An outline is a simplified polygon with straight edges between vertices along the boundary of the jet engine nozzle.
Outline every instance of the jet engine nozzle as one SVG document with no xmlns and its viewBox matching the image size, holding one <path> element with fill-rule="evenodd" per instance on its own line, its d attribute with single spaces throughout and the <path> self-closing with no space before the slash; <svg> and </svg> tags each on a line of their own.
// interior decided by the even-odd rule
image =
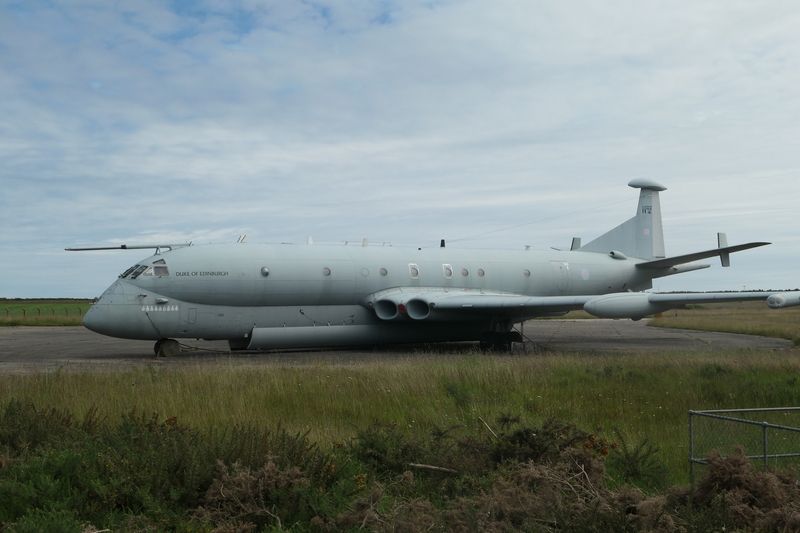
<svg viewBox="0 0 800 533">
<path fill-rule="evenodd" d="M 418 298 L 410 299 L 406 304 L 406 309 L 409 317 L 415 320 L 423 320 L 428 318 L 431 313 L 431 308 L 429 304 L 423 300 Z"/>
<path fill-rule="evenodd" d="M 378 318 L 382 320 L 396 320 L 400 315 L 399 307 L 397 303 L 388 299 L 382 299 L 376 301 L 374 304 L 374 310 Z"/>
<path fill-rule="evenodd" d="M 778 309 L 800 305 L 800 292 L 792 292 L 790 293 L 778 293 L 770 295 L 767 300 L 768 306 L 773 309 Z"/>
</svg>

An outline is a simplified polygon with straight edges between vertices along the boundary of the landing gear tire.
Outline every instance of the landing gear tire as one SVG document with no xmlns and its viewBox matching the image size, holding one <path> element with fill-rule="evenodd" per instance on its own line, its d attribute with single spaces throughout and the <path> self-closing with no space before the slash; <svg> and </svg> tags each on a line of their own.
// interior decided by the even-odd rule
<svg viewBox="0 0 800 533">
<path fill-rule="evenodd" d="M 165 357 L 177 355 L 180 353 L 180 345 L 177 340 L 171 339 L 160 339 L 155 343 L 154 348 L 154 352 L 157 357 Z"/>
</svg>

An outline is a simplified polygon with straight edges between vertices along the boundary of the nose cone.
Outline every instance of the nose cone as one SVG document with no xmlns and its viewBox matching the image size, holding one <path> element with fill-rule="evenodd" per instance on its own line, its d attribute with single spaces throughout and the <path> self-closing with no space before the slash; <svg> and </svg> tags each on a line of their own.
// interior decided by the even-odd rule
<svg viewBox="0 0 800 533">
<path fill-rule="evenodd" d="M 122 298 L 124 291 L 124 287 L 119 279 L 112 284 L 90 308 L 84 316 L 82 323 L 86 328 L 98 333 L 114 336 L 114 315 L 113 304 L 119 304 L 124 302 Z"/>
<path fill-rule="evenodd" d="M 83 325 L 88 329 L 101 334 L 120 338 L 137 339 L 157 339 L 162 336 L 156 331 L 152 321 L 148 319 L 137 297 L 138 292 L 137 288 L 128 284 L 120 279 L 107 289 L 96 303 L 92 305 L 83 318 Z"/>
<path fill-rule="evenodd" d="M 108 319 L 108 313 L 103 313 L 103 308 L 107 307 L 107 305 L 98 303 L 92 305 L 85 315 L 82 322 L 84 327 L 95 332 L 108 335 L 110 330 L 110 325 Z"/>
</svg>

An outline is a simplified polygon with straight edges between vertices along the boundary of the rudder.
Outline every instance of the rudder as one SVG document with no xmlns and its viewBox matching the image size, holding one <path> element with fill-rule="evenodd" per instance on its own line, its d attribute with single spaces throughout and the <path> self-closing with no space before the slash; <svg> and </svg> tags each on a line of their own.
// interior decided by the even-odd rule
<svg viewBox="0 0 800 533">
<path fill-rule="evenodd" d="M 635 216 L 580 248 L 580 251 L 607 253 L 613 250 L 622 252 L 628 256 L 645 259 L 665 258 L 665 250 L 659 193 L 667 188 L 653 181 L 644 179 L 636 179 L 627 184 L 631 187 L 640 189 L 639 200 Z"/>
</svg>

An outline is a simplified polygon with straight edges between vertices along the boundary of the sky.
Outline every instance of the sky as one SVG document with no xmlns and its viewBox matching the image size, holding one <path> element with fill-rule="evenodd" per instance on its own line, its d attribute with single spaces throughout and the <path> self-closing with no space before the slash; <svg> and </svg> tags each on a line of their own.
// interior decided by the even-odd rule
<svg viewBox="0 0 800 533">
<path fill-rule="evenodd" d="M 713 290 L 800 287 L 800 233 L 796 216 L 800 199 L 800 9 L 796 2 L 615 0 L 371 1 L 16 1 L 0 0 L 0 297 L 95 297 L 148 251 L 65 253 L 66 246 L 154 242 L 234 242 L 244 233 L 248 242 L 360 242 L 362 238 L 399 246 L 437 246 L 440 238 L 458 248 L 505 249 L 568 247 L 573 235 L 588 241 L 634 215 L 638 192 L 626 186 L 632 178 L 649 178 L 669 187 L 661 196 L 668 256 L 716 247 L 716 231 L 727 232 L 730 244 L 765 240 L 773 245 L 733 255 L 731 269 L 713 268 L 655 281 L 657 290 Z"/>
</svg>

